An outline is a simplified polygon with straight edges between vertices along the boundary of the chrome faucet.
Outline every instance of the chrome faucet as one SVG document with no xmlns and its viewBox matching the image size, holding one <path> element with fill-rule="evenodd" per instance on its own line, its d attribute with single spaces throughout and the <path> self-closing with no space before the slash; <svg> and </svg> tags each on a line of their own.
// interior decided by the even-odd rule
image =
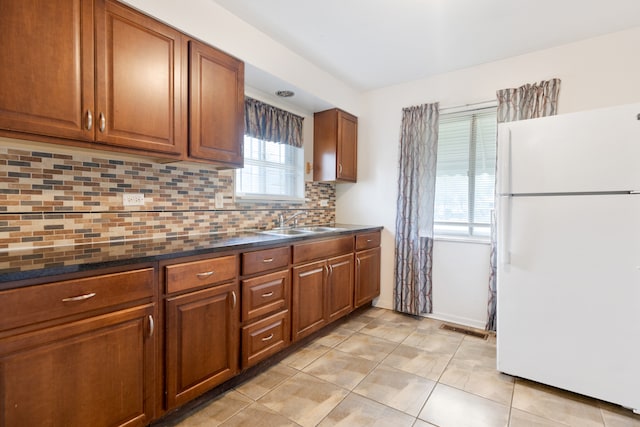
<svg viewBox="0 0 640 427">
<path fill-rule="evenodd" d="M 298 222 L 297 216 L 298 216 L 306 213 L 303 211 L 299 211 L 294 214 L 288 218 L 285 219 L 284 214 L 279 212 L 278 217 L 278 227 L 280 228 L 284 228 L 287 222 L 291 221 L 293 218 L 294 222 L 294 226 L 297 226 L 297 220 Z"/>
</svg>

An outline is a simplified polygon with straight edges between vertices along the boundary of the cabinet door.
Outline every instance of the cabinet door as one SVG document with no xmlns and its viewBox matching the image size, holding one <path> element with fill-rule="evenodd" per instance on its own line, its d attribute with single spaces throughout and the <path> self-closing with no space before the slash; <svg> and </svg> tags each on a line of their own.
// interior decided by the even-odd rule
<svg viewBox="0 0 640 427">
<path fill-rule="evenodd" d="M 337 170 L 337 180 L 356 182 L 357 174 L 357 119 L 356 117 L 339 110 L 338 115 Z"/>
<path fill-rule="evenodd" d="M 239 324 L 238 284 L 231 283 L 167 299 L 166 306 L 166 378 L 167 404 L 169 408 L 183 404 L 235 375 L 238 370 Z"/>
<path fill-rule="evenodd" d="M 327 278 L 327 294 L 329 318 L 329 322 L 333 321 L 353 311 L 354 285 L 353 253 L 327 260 L 328 273 Z"/>
<path fill-rule="evenodd" d="M 107 314 L 11 338 L 0 341 L 0 390 L 1 426 L 111 426 L 143 426 L 149 424 L 153 418 L 153 384 L 155 349 L 151 318 L 154 306 L 150 304 Z"/>
<path fill-rule="evenodd" d="M 380 295 L 380 247 L 356 253 L 356 266 L 355 289 L 355 306 L 358 307 L 368 302 Z"/>
<path fill-rule="evenodd" d="M 195 41 L 189 41 L 189 102 L 190 106 L 189 119 L 189 157 L 219 162 L 239 167 L 243 166 L 244 102 L 244 63 L 218 50 Z"/>
<path fill-rule="evenodd" d="M 325 261 L 322 261 L 293 268 L 292 293 L 292 340 L 296 340 L 308 335 L 324 326 L 327 322 L 325 299 L 326 273 L 327 269 Z"/>
<path fill-rule="evenodd" d="M 93 0 L 48 1 L 32 0 L 1 0 L 0 5 L 0 86 L 0 128 L 17 131 L 58 137 L 89 140 L 93 139 L 93 130 L 87 130 L 87 111 L 92 111 L 94 102 L 94 77 Z"/>
<path fill-rule="evenodd" d="M 96 127 L 96 141 L 105 144 L 148 151 L 179 155 L 185 151 L 186 131 L 181 124 L 186 122 L 186 105 L 182 69 L 186 56 L 186 47 L 181 33 L 114 1 L 106 0 L 103 7 L 96 7 L 96 84 L 97 104 L 95 117 Z"/>
</svg>

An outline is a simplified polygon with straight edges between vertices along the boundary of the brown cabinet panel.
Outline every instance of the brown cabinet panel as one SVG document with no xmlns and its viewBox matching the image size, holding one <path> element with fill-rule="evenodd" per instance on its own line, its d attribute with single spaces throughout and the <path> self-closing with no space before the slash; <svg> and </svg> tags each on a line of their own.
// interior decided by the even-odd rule
<svg viewBox="0 0 640 427">
<path fill-rule="evenodd" d="M 0 317 L 0 331 L 60 318 L 142 299 L 152 297 L 154 293 L 154 272 L 153 268 L 142 269 L 70 280 L 0 292 L 0 304 L 4 313 Z"/>
<path fill-rule="evenodd" d="M 289 311 L 285 310 L 269 317 L 242 328 L 242 364 L 243 368 L 251 366 L 286 347 L 290 341 Z"/>
<path fill-rule="evenodd" d="M 189 103 L 190 107 L 189 120 L 189 157 L 217 162 L 242 168 L 243 162 L 244 103 L 244 63 L 214 48 L 192 40 L 189 44 Z"/>
<path fill-rule="evenodd" d="M 94 103 L 94 13 L 92 0 L 46 1 L 34 0 L 1 0 L 0 5 L 0 65 L 0 128 L 14 131 L 85 140 L 93 140 L 93 129 L 88 130 L 86 126 L 87 111 L 92 111 Z"/>
<path fill-rule="evenodd" d="M 345 112 L 338 111 L 338 141 L 337 148 L 338 152 L 337 161 L 337 179 L 343 181 L 356 182 L 357 174 L 357 118 Z"/>
<path fill-rule="evenodd" d="M 358 251 L 372 248 L 380 246 L 381 240 L 381 232 L 372 232 L 370 233 L 360 234 L 356 236 L 356 245 L 355 249 Z"/>
<path fill-rule="evenodd" d="M 315 259 L 326 258 L 339 255 L 353 251 L 354 243 L 354 237 L 351 235 L 320 241 L 312 241 L 310 242 L 297 244 L 293 246 L 293 263 L 307 262 Z"/>
<path fill-rule="evenodd" d="M 379 296 L 380 292 L 380 264 L 381 250 L 379 247 L 367 250 L 356 253 L 355 293 L 355 307 L 361 306 Z"/>
<path fill-rule="evenodd" d="M 291 251 L 290 246 L 282 247 L 249 252 L 242 253 L 242 275 L 249 275 L 266 271 L 285 267 L 289 264 Z"/>
<path fill-rule="evenodd" d="M 331 109 L 314 114 L 314 181 L 335 181 L 356 182 L 357 178 L 357 117 L 338 109 Z"/>
<path fill-rule="evenodd" d="M 155 352 L 154 336 L 150 337 L 149 317 L 153 315 L 153 304 L 104 315 L 2 340 L 0 346 L 0 405 L 1 411 L 0 426 L 42 426 L 46 425 L 83 426 L 145 426 L 153 419 L 154 397 Z"/>
<path fill-rule="evenodd" d="M 242 281 L 242 321 L 248 321 L 257 318 L 266 314 L 287 308 L 289 306 L 290 290 L 289 270 L 284 270 L 279 272 L 273 273 Z"/>
<path fill-rule="evenodd" d="M 354 267 L 353 254 L 347 255 L 327 260 L 328 273 L 327 278 L 327 294 L 329 323 L 351 312 L 354 307 Z"/>
<path fill-rule="evenodd" d="M 169 293 L 200 287 L 226 281 L 234 280 L 237 274 L 237 257 L 234 255 L 170 265 L 165 267 L 166 292 Z"/>
<path fill-rule="evenodd" d="M 186 132 L 181 123 L 186 123 L 186 107 L 183 102 L 182 62 L 186 60 L 186 44 L 181 33 L 171 28 L 114 1 L 106 0 L 104 8 L 96 8 L 96 62 L 97 78 L 96 83 L 97 103 L 95 112 L 96 140 L 105 144 L 176 155 L 185 152 Z"/>
<path fill-rule="evenodd" d="M 326 263 L 323 261 L 292 268 L 292 340 L 296 340 L 308 335 L 324 326 L 327 322 L 325 298 L 326 292 Z"/>
<path fill-rule="evenodd" d="M 238 327 L 239 312 L 238 297 L 238 286 L 235 282 L 167 299 L 166 304 L 166 385 L 168 409 L 180 405 L 234 376 L 238 370 L 238 350 L 239 346 Z"/>
</svg>

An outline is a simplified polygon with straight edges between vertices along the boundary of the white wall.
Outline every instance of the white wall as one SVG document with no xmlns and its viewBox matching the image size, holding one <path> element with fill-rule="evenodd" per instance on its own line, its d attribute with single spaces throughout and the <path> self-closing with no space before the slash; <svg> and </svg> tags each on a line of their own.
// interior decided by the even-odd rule
<svg viewBox="0 0 640 427">
<path fill-rule="evenodd" d="M 564 113 L 640 101 L 640 56 L 637 51 L 640 44 L 640 27 L 633 29 L 462 70 L 369 92 L 364 95 L 364 112 L 359 118 L 358 184 L 337 185 L 337 222 L 383 225 L 382 274 L 381 295 L 376 304 L 391 309 L 393 298 L 393 269 L 398 147 L 402 108 L 437 101 L 443 108 L 495 99 L 495 90 L 556 77 L 562 80 L 559 105 L 559 113 Z M 485 324 L 488 272 L 488 246 L 455 242 L 436 242 L 434 249 L 434 315 L 476 326 Z"/>
</svg>

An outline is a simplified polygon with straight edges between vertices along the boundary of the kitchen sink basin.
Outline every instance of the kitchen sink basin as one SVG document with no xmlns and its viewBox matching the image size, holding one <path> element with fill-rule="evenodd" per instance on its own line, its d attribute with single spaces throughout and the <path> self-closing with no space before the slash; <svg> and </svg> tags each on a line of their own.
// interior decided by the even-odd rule
<svg viewBox="0 0 640 427">
<path fill-rule="evenodd" d="M 301 235 L 313 233 L 314 232 L 309 231 L 305 231 L 297 229 L 273 229 L 271 230 L 263 231 L 260 233 L 275 235 L 291 236 L 294 235 Z"/>
<path fill-rule="evenodd" d="M 261 233 L 273 235 L 289 236 L 306 235 L 336 231 L 344 230 L 342 228 L 322 226 L 310 226 L 308 227 L 301 227 L 280 229 L 279 228 L 263 231 Z"/>
</svg>

